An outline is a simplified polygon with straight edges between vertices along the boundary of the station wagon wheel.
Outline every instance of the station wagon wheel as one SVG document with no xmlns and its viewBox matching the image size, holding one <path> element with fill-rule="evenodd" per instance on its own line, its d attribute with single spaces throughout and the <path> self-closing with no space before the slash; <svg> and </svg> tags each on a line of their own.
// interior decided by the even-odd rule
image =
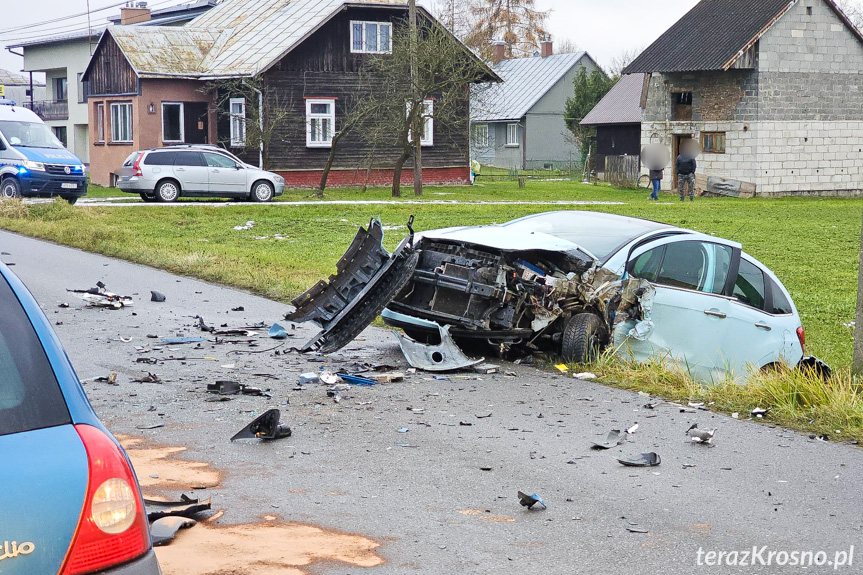
<svg viewBox="0 0 863 575">
<path fill-rule="evenodd" d="M 607 331 L 603 321 L 600 317 L 592 313 L 581 313 L 573 316 L 566 325 L 563 334 L 561 350 L 561 354 L 564 360 L 582 364 L 588 363 L 597 359 L 607 338 Z"/>
<path fill-rule="evenodd" d="M 20 189 L 20 184 L 16 178 L 11 177 L 4 179 L 0 185 L 0 199 L 10 199 L 19 198 L 21 194 Z"/>
<path fill-rule="evenodd" d="M 273 198 L 274 192 L 274 188 L 269 182 L 263 181 L 258 181 L 252 186 L 251 200 L 258 202 L 268 202 Z"/>
<path fill-rule="evenodd" d="M 156 186 L 155 194 L 159 201 L 166 202 L 172 202 L 176 201 L 180 194 L 180 188 L 178 183 L 173 180 L 164 180 Z"/>
</svg>

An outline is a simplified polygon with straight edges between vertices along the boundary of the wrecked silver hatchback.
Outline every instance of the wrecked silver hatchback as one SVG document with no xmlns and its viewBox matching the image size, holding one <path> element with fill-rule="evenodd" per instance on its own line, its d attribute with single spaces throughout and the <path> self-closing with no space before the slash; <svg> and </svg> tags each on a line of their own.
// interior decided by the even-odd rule
<svg viewBox="0 0 863 575">
<path fill-rule="evenodd" d="M 328 282 L 321 282 L 292 302 L 298 308 L 286 319 L 315 322 L 322 329 L 302 350 L 328 353 L 346 345 L 380 313 L 387 325 L 403 329 L 399 344 L 412 366 L 433 371 L 457 369 L 481 361 L 470 356 L 490 354 L 508 358 L 544 351 L 578 363 L 589 362 L 606 346 L 613 346 L 616 352 L 641 362 L 657 358 L 677 361 L 698 379 L 709 380 L 775 365 L 796 366 L 803 358 L 803 337 L 799 317 L 786 290 L 769 270 L 741 251 L 739 244 L 660 223 L 614 215 L 580 211 L 541 213 L 498 225 L 442 229 L 409 235 L 392 254 L 382 247 L 383 227 L 376 219 L 360 230 Z"/>
</svg>

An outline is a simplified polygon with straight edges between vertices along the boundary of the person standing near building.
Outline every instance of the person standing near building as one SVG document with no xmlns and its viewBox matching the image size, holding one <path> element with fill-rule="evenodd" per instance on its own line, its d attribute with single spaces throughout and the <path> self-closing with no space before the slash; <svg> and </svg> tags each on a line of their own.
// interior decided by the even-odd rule
<svg viewBox="0 0 863 575">
<path fill-rule="evenodd" d="M 688 188 L 690 202 L 694 200 L 695 180 L 695 173 L 697 168 L 697 164 L 694 157 L 681 153 L 676 160 L 676 169 L 678 176 L 678 187 L 680 195 L 680 201 L 684 201 L 686 193 L 686 188 Z"/>
<path fill-rule="evenodd" d="M 661 188 L 661 181 L 663 178 L 663 169 L 649 169 L 649 175 L 650 181 L 653 187 L 653 191 L 649 197 L 649 199 L 654 200 L 658 200 L 658 193 Z"/>
</svg>

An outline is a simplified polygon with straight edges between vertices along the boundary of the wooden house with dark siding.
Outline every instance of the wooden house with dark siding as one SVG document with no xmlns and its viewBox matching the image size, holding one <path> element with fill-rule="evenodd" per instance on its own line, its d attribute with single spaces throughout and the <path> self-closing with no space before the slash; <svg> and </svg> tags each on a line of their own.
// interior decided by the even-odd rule
<svg viewBox="0 0 863 575">
<path fill-rule="evenodd" d="M 109 28 L 97 47 L 83 80 L 87 83 L 91 131 L 91 180 L 104 186 L 113 183 L 113 173 L 133 150 L 182 143 L 222 144 L 249 163 L 258 164 L 260 155 L 265 159 L 265 167 L 284 176 L 289 187 L 317 186 L 330 151 L 333 135 L 342 127 L 351 98 L 361 96 L 361 67 L 369 54 L 390 54 L 396 28 L 406 25 L 407 5 L 403 0 L 226 0 L 183 28 Z M 465 85 L 463 123 L 434 122 L 433 98 L 423 148 L 423 178 L 426 183 L 469 183 L 469 90 Z M 391 184 L 393 166 L 400 150 L 396 144 L 371 150 L 359 129 L 340 140 L 329 180 L 332 185 Z M 247 99 L 255 93 L 237 81 L 252 78 L 262 90 L 264 118 L 280 117 L 262 154 L 246 138 L 247 124 L 260 121 L 252 111 L 258 107 Z M 432 15 L 420 9 L 420 17 L 434 22 Z M 404 182 L 413 181 L 408 168 L 403 173 Z M 489 68 L 486 81 L 498 79 Z"/>
</svg>

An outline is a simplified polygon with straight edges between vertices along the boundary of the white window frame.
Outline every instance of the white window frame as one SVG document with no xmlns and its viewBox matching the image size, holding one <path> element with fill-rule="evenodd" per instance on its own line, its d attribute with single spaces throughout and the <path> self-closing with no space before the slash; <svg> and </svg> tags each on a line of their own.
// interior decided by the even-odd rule
<svg viewBox="0 0 863 575">
<path fill-rule="evenodd" d="M 432 147 L 434 144 L 434 99 L 425 99 L 423 106 L 422 117 L 424 124 L 423 134 L 420 141 L 422 147 Z M 406 114 L 410 115 L 410 102 L 406 102 Z M 409 133 L 409 141 L 413 141 L 413 135 L 412 130 Z"/>
<path fill-rule="evenodd" d="M 113 102 L 110 104 L 111 116 L 111 143 L 132 143 L 134 138 L 133 131 L 133 104 L 130 102 Z M 127 130 L 124 134 L 120 124 L 121 114 L 127 118 L 126 126 Z"/>
<path fill-rule="evenodd" d="M 230 98 L 229 103 L 230 127 L 230 143 L 232 147 L 245 147 L 247 135 L 246 128 L 246 98 Z M 234 105 L 239 105 L 242 110 L 235 112 L 234 110 Z"/>
<path fill-rule="evenodd" d="M 96 104 L 95 110 L 96 132 L 96 143 L 105 143 L 105 104 L 102 102 Z"/>
<path fill-rule="evenodd" d="M 507 123 L 506 126 L 506 147 L 519 147 L 520 145 L 519 123 Z"/>
<path fill-rule="evenodd" d="M 161 118 L 162 122 L 162 143 L 185 143 L 184 124 L 184 104 L 181 102 L 162 102 L 161 106 L 162 114 Z M 179 140 L 171 140 L 165 139 L 165 110 L 166 106 L 179 106 L 180 112 L 179 118 L 180 138 Z"/>
<path fill-rule="evenodd" d="M 328 148 L 332 147 L 332 141 L 335 134 L 335 126 L 336 112 L 335 110 L 336 98 L 310 98 L 306 100 L 306 146 L 310 148 Z M 313 122 L 323 120 L 328 120 L 329 133 L 324 134 L 318 129 L 313 129 Z M 317 113 L 312 113 L 312 105 L 329 105 L 329 112 L 325 114 Z"/>
<path fill-rule="evenodd" d="M 369 21 L 350 21 L 350 35 L 349 40 L 351 53 L 380 54 L 392 54 L 392 41 L 393 43 L 392 30 L 393 26 L 391 22 Z M 377 48 L 374 50 L 369 50 L 366 45 L 367 29 L 368 25 L 373 25 L 377 26 Z M 355 26 L 361 26 L 362 36 L 360 43 L 362 47 L 358 50 L 355 46 Z M 388 29 L 388 44 L 385 49 L 381 49 L 382 29 Z"/>
<path fill-rule="evenodd" d="M 474 148 L 485 148 L 489 147 L 489 123 L 478 123 L 474 125 Z"/>
</svg>

